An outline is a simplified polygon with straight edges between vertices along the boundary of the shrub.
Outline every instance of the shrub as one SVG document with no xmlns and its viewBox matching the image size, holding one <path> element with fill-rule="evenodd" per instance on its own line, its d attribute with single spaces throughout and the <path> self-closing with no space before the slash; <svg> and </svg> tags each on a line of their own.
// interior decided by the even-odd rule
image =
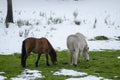
<svg viewBox="0 0 120 80">
<path fill-rule="evenodd" d="M 22 20 L 18 20 L 17 23 L 18 26 L 20 27 L 24 25 L 23 21 Z"/>
<path fill-rule="evenodd" d="M 120 41 L 120 36 L 118 36 L 116 40 Z"/>
<path fill-rule="evenodd" d="M 96 17 L 94 23 L 93 28 L 97 28 L 96 27 L 97 20 Z"/>
<path fill-rule="evenodd" d="M 19 36 L 22 37 L 23 35 L 23 31 L 19 31 Z"/>
<path fill-rule="evenodd" d="M 82 23 L 78 20 L 74 20 L 74 22 L 76 25 L 80 25 Z"/>
<path fill-rule="evenodd" d="M 78 12 L 76 11 L 73 12 L 74 19 L 76 19 L 78 15 Z"/>
<path fill-rule="evenodd" d="M 120 36 L 117 37 L 120 39 Z"/>
<path fill-rule="evenodd" d="M 46 15 L 46 13 L 42 12 L 39 13 L 40 16 L 45 17 Z"/>
<path fill-rule="evenodd" d="M 20 27 L 26 25 L 26 26 L 33 25 L 27 20 L 17 20 L 17 22 L 16 22 L 19 28 Z"/>
<path fill-rule="evenodd" d="M 95 40 L 110 40 L 105 36 L 97 36 L 96 35 Z"/>
<path fill-rule="evenodd" d="M 50 24 L 59 24 L 63 22 L 63 19 L 56 17 L 55 18 L 51 17 L 49 18 L 47 23 Z"/>
</svg>

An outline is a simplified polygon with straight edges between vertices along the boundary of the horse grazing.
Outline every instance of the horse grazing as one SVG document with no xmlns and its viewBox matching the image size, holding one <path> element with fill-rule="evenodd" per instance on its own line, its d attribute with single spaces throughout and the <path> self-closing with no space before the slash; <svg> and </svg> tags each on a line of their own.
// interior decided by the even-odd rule
<svg viewBox="0 0 120 80">
<path fill-rule="evenodd" d="M 49 55 L 51 57 L 51 61 L 53 64 L 57 64 L 57 56 L 55 51 L 50 43 L 47 39 L 42 37 L 42 38 L 39 39 L 35 38 L 28 38 L 23 41 L 22 45 L 22 49 L 21 62 L 22 67 L 26 67 L 26 60 L 28 56 L 29 56 L 31 52 L 37 53 L 38 54 L 35 65 L 36 65 L 37 68 L 38 66 L 38 62 L 42 53 L 44 53 L 46 56 L 46 65 L 49 66 L 50 65 L 48 59 Z"/>
<path fill-rule="evenodd" d="M 70 56 L 70 64 L 76 66 L 77 66 L 78 60 L 79 62 L 80 52 L 82 56 L 83 55 L 84 58 L 87 62 L 89 59 L 89 53 L 88 55 L 89 48 L 85 39 L 84 35 L 80 33 L 76 33 L 75 35 L 69 35 L 67 38 L 67 46 Z"/>
</svg>

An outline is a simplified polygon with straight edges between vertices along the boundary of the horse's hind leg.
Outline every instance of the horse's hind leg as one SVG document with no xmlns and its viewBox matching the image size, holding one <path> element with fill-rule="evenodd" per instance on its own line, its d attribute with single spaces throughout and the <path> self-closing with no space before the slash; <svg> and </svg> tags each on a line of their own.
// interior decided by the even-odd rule
<svg viewBox="0 0 120 80">
<path fill-rule="evenodd" d="M 78 56 L 77 62 L 80 63 L 80 53 L 79 51 Z"/>
<path fill-rule="evenodd" d="M 22 67 L 26 67 L 26 60 L 24 56 L 23 59 L 21 61 Z"/>
<path fill-rule="evenodd" d="M 73 65 L 73 54 L 70 54 L 70 65 Z"/>
<path fill-rule="evenodd" d="M 73 65 L 73 60 L 74 56 L 73 55 L 73 51 L 69 51 L 69 55 L 70 65 Z"/>
<path fill-rule="evenodd" d="M 22 62 L 23 65 L 22 65 L 25 69 L 26 65 L 26 60 L 28 56 L 29 55 L 25 55 Z"/>
<path fill-rule="evenodd" d="M 38 67 L 38 64 L 41 54 L 38 53 L 38 57 L 37 55 L 35 66 Z"/>
<path fill-rule="evenodd" d="M 50 66 L 48 59 L 49 59 L 48 56 L 48 54 L 46 54 L 46 65 L 49 66 Z"/>
</svg>

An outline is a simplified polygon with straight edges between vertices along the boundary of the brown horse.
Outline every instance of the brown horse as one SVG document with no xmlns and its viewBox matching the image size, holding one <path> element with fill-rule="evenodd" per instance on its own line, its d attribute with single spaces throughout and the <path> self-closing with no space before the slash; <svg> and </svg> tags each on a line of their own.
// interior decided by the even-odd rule
<svg viewBox="0 0 120 80">
<path fill-rule="evenodd" d="M 31 52 L 37 53 L 38 54 L 35 65 L 36 65 L 37 68 L 38 66 L 38 62 L 42 53 L 44 53 L 46 56 L 46 65 L 49 66 L 50 65 L 48 59 L 48 54 L 51 58 L 51 62 L 54 64 L 57 64 L 57 57 L 56 53 L 54 49 L 50 43 L 47 39 L 42 37 L 42 38 L 39 39 L 35 38 L 28 38 L 23 41 L 22 45 L 22 49 L 21 62 L 22 67 L 26 67 L 26 60 L 28 56 L 29 56 Z"/>
</svg>

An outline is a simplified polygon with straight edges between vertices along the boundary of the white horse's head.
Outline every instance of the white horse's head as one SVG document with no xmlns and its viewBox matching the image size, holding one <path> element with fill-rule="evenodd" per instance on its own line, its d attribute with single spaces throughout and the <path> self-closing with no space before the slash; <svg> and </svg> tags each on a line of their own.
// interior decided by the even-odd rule
<svg viewBox="0 0 120 80">
<path fill-rule="evenodd" d="M 86 47 L 84 50 L 84 51 L 83 55 L 85 60 L 88 61 L 89 61 L 89 47 Z"/>
</svg>

